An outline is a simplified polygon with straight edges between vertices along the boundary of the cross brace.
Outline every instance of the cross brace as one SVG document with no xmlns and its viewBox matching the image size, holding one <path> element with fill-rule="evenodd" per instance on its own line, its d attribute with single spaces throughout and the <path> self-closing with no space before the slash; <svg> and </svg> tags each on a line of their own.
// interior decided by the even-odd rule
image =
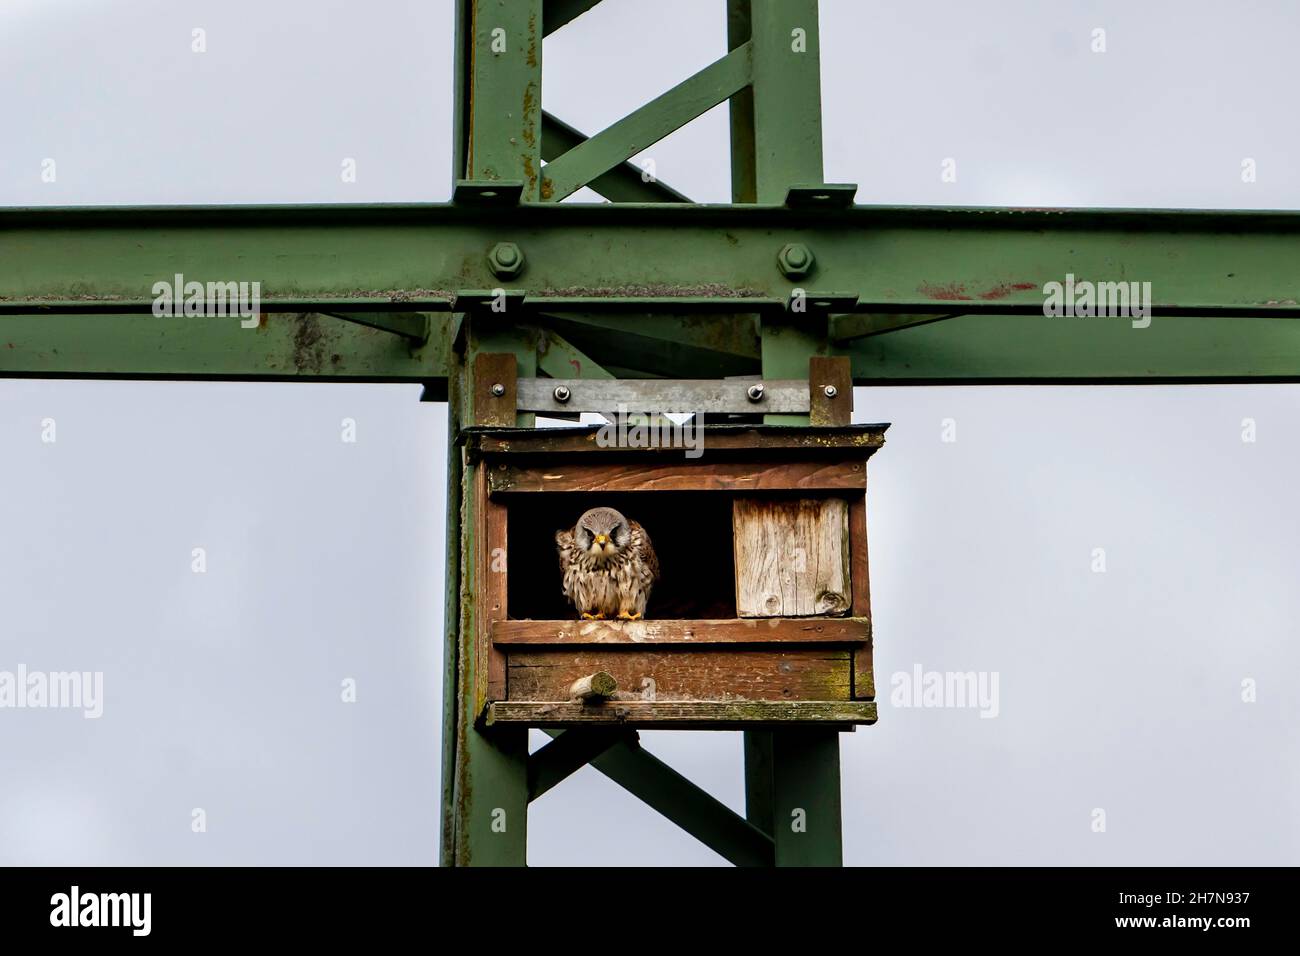
<svg viewBox="0 0 1300 956">
<path fill-rule="evenodd" d="M 529 758 L 529 776 L 551 781 L 575 771 L 586 762 L 734 864 L 744 866 L 771 866 L 775 861 L 775 848 L 772 835 L 742 818 L 706 792 L 640 747 L 636 735 L 624 732 L 617 737 L 604 730 L 547 731 L 554 740 Z"/>
</svg>

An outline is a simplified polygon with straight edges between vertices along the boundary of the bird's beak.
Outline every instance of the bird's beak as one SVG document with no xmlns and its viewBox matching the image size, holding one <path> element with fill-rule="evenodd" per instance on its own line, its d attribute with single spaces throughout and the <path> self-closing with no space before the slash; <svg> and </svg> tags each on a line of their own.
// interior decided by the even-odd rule
<svg viewBox="0 0 1300 956">
<path fill-rule="evenodd" d="M 600 545 L 604 545 L 608 541 L 608 537 L 603 534 L 599 534 L 595 536 L 595 542 Z"/>
</svg>

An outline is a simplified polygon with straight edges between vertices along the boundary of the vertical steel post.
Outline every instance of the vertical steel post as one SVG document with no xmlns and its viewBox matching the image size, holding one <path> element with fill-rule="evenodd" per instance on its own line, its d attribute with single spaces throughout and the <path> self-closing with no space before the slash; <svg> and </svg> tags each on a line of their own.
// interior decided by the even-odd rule
<svg viewBox="0 0 1300 956">
<path fill-rule="evenodd" d="M 536 375 L 535 332 L 483 314 L 466 316 L 456 367 L 452 369 L 449 480 L 449 533 L 456 536 L 448 564 L 449 679 L 444 748 L 445 799 L 443 862 L 458 865 L 523 865 L 526 861 L 527 803 L 527 731 L 486 734 L 477 724 L 482 712 L 477 669 L 487 664 L 475 658 L 475 595 L 484 586 L 477 576 L 487 572 L 473 558 L 482 529 L 478 512 L 477 465 L 464 459 L 456 434 L 472 417 L 474 355 L 481 351 L 515 353 L 520 375 Z M 753 41 L 753 85 L 732 100 L 733 191 L 736 202 L 782 202 L 790 186 L 817 183 L 822 179 L 817 0 L 729 0 L 729 45 Z M 523 202 L 541 201 L 540 153 L 542 0 L 461 0 L 458 25 L 456 176 L 469 181 L 521 181 Z M 746 734 L 746 788 L 749 819 L 774 837 L 777 864 L 840 863 L 838 735 L 829 732 L 793 730 Z M 762 325 L 763 373 L 766 377 L 805 377 L 809 357 L 827 350 L 825 319 L 812 329 L 802 314 Z"/>
<path fill-rule="evenodd" d="M 833 731 L 792 729 L 772 732 L 772 771 L 773 838 L 776 866 L 842 866 L 842 833 L 839 734 Z"/>
<path fill-rule="evenodd" d="M 476 690 L 478 669 L 488 664 L 475 656 L 475 595 L 482 591 L 481 569 L 473 559 L 481 530 L 475 492 L 479 466 L 465 460 L 457 437 L 462 424 L 473 421 L 472 403 L 474 355 L 480 351 L 515 351 L 521 375 L 536 375 L 535 336 L 503 321 L 498 332 L 488 316 L 463 316 L 464 332 L 449 375 L 449 462 L 448 471 L 447 684 L 444 689 L 444 802 L 442 857 L 443 865 L 525 865 L 527 841 L 527 729 L 513 728 L 488 734 L 479 726 L 483 705 Z M 541 60 L 542 33 L 541 0 L 461 0 L 457 26 L 457 109 L 454 155 L 456 179 L 523 181 L 522 200 L 537 201 L 540 176 Z"/>
<path fill-rule="evenodd" d="M 460 703 L 457 691 L 458 686 L 461 582 L 460 553 L 462 545 L 461 505 L 463 473 L 459 440 L 461 415 L 460 400 L 463 370 L 452 368 L 448 374 L 448 404 L 445 550 L 443 695 L 442 704 L 441 821 L 440 862 L 441 866 L 454 866 L 456 861 L 456 781 L 459 774 L 459 749 L 457 745 Z"/>
<path fill-rule="evenodd" d="M 507 728 L 486 732 L 479 723 L 484 706 L 479 694 L 479 672 L 489 664 L 478 657 L 475 638 L 479 626 L 477 597 L 487 588 L 480 575 L 495 573 L 475 558 L 482 532 L 478 486 L 480 465 L 465 459 L 461 445 L 452 444 L 448 452 L 459 461 L 459 570 L 455 600 L 459 601 L 458 629 L 453 636 L 457 657 L 455 675 L 456 719 L 451 746 L 455 749 L 452 817 L 452 865 L 499 866 L 526 865 L 527 831 L 527 729 Z M 472 409 L 474 356 L 480 351 L 506 351 L 499 337 L 479 337 L 474 330 L 475 315 L 465 317 L 468 329 L 462 363 L 456 371 L 460 385 L 456 391 L 461 422 L 473 422 Z M 522 348 L 517 356 L 521 374 L 535 375 L 535 353 Z"/>
<path fill-rule="evenodd" d="M 462 39 L 462 75 L 466 77 L 466 89 L 460 105 L 466 114 L 460 128 L 464 154 L 464 169 L 458 175 L 471 180 L 523 181 L 522 201 L 540 200 L 541 125 L 542 0 L 462 0 L 461 16 L 470 18 Z"/>
<path fill-rule="evenodd" d="M 789 186 L 820 184 L 823 172 L 818 11 L 818 0 L 728 0 L 728 44 L 731 50 L 750 40 L 752 44 L 752 88 L 731 99 L 733 162 L 733 196 L 735 202 L 783 203 Z"/>
<path fill-rule="evenodd" d="M 732 49 L 750 40 L 753 58 L 753 87 L 731 99 L 732 189 L 734 202 L 784 203 L 789 187 L 823 182 L 818 13 L 817 0 L 728 0 L 728 45 Z M 777 865 L 838 865 L 842 862 L 838 732 L 818 730 L 795 730 L 775 732 L 747 732 L 744 741 L 747 819 L 774 837 Z M 827 318 L 806 312 L 761 319 L 761 361 L 763 378 L 807 378 L 811 356 L 828 354 Z M 767 415 L 764 422 L 781 424 L 807 423 L 807 416 Z"/>
</svg>

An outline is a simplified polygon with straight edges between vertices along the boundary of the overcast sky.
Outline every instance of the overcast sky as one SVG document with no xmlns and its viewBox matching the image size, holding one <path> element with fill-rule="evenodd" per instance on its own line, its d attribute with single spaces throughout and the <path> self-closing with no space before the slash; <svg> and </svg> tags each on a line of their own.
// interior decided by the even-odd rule
<svg viewBox="0 0 1300 956">
<path fill-rule="evenodd" d="M 445 406 L 420 403 L 417 386 L 0 381 L 0 671 L 103 671 L 103 714 L 0 708 L 0 864 L 432 863 L 438 849 Z M 845 861 L 856 864 L 1300 864 L 1300 706 L 1290 685 L 1300 666 L 1300 508 L 1295 499 L 1300 386 L 857 389 L 858 420 L 893 422 L 885 449 L 871 460 L 870 541 L 881 721 L 843 737 Z M 1291 2 L 822 2 L 826 179 L 861 183 L 859 202 L 1300 208 L 1300 128 L 1291 120 L 1300 13 Z M 451 2 L 0 0 L 0 204 L 438 201 L 450 197 Z M 606 2 L 545 42 L 545 108 L 592 133 L 715 59 L 726 49 L 722 2 Z M 617 846 L 620 862 L 710 864 L 721 860 L 589 768 L 532 805 L 530 863 L 603 863 L 595 848 Z M 725 107 L 647 150 L 661 179 L 701 201 L 727 200 Z M 739 734 L 643 733 L 644 745 L 739 811 L 743 804 Z M 891 676 L 915 669 L 998 674 L 998 714 L 891 706 Z M 357 442 L 340 442 L 341 419 L 357 421 Z M 338 176 L 344 158 L 358 161 L 355 184 Z M 939 177 L 946 158 L 956 160 L 957 182 Z M 193 549 L 204 548 L 206 573 L 193 573 Z M 206 53 L 192 52 L 194 29 L 205 30 Z M 1242 160 L 1253 159 L 1256 181 L 1242 182 Z M 350 678 L 357 702 L 339 699 Z"/>
</svg>

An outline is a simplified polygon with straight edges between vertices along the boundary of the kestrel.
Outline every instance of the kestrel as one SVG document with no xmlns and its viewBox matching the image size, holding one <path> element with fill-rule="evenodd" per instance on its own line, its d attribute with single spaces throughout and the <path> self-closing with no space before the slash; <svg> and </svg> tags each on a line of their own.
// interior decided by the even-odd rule
<svg viewBox="0 0 1300 956">
<path fill-rule="evenodd" d="M 652 586 L 659 577 L 659 564 L 648 535 L 639 523 L 627 519 L 619 512 L 607 506 L 586 511 L 571 530 L 557 532 L 556 540 L 563 577 L 563 592 L 584 619 L 601 619 L 614 616 L 626 620 L 637 620 L 643 618 Z"/>
</svg>

